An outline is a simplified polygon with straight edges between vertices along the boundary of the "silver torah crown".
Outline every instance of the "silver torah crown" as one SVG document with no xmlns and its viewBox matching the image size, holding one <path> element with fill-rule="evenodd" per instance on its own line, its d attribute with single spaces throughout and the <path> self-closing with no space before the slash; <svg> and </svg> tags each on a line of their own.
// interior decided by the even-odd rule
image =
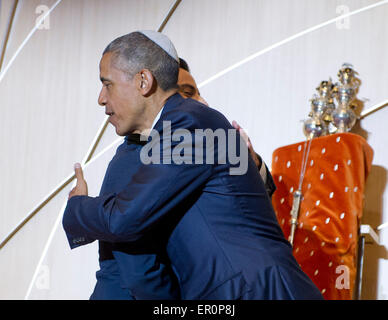
<svg viewBox="0 0 388 320">
<path fill-rule="evenodd" d="M 319 95 L 315 94 L 311 100 L 311 110 L 309 114 L 309 118 L 304 121 L 303 129 L 304 135 L 308 138 L 313 138 L 329 134 L 346 132 L 350 131 L 356 122 L 357 118 L 354 112 L 352 103 L 356 96 L 361 82 L 356 76 L 358 74 L 353 68 L 352 64 L 344 63 L 337 74 L 339 80 L 334 85 L 330 79 L 322 81 L 316 89 Z"/>
</svg>

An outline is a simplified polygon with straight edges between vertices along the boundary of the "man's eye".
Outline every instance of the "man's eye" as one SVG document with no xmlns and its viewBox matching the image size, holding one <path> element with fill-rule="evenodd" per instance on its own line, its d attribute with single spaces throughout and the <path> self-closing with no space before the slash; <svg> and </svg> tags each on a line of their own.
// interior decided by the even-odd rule
<svg viewBox="0 0 388 320">
<path fill-rule="evenodd" d="M 192 97 L 194 94 L 194 92 L 190 91 L 183 91 L 182 93 L 187 96 L 190 97 Z"/>
<path fill-rule="evenodd" d="M 191 87 L 182 86 L 179 88 L 179 92 L 185 96 L 191 98 L 189 97 L 193 97 L 195 94 L 195 89 L 189 88 Z"/>
</svg>

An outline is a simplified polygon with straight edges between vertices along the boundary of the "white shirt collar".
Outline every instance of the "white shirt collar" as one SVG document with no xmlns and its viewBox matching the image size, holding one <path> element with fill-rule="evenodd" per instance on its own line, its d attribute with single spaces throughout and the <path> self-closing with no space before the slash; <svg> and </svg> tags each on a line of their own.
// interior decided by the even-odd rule
<svg viewBox="0 0 388 320">
<path fill-rule="evenodd" d="M 165 105 L 164 105 L 159 112 L 155 118 L 152 125 L 151 129 L 153 129 L 160 117 Z"/>
</svg>

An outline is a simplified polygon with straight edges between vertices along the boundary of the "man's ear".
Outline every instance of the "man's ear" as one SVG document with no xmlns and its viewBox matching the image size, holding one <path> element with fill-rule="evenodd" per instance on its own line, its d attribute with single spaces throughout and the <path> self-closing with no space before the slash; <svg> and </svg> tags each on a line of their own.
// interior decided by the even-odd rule
<svg viewBox="0 0 388 320">
<path fill-rule="evenodd" d="M 143 96 L 147 96 L 151 93 L 154 86 L 155 80 L 153 76 L 149 70 L 147 69 L 143 69 L 137 74 L 138 76 L 138 82 L 137 80 L 138 85 L 138 89 L 141 93 Z"/>
</svg>

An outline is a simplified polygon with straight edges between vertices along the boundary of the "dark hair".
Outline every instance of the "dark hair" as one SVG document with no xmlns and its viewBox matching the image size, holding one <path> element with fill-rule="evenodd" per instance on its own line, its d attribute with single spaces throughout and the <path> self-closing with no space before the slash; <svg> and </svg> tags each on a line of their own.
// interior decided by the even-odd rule
<svg viewBox="0 0 388 320">
<path fill-rule="evenodd" d="M 183 58 L 179 58 L 179 68 L 181 68 L 185 70 L 190 73 L 190 71 L 189 67 L 187 63 Z"/>
<path fill-rule="evenodd" d="M 117 68 L 127 73 L 130 78 L 131 78 L 142 69 L 149 69 L 159 86 L 165 91 L 172 89 L 177 88 L 177 84 L 179 68 L 177 61 L 168 54 L 160 47 L 146 36 L 139 32 L 133 32 L 120 37 L 112 41 L 104 50 L 103 55 L 109 52 L 114 53 L 114 58 L 113 62 Z"/>
</svg>

